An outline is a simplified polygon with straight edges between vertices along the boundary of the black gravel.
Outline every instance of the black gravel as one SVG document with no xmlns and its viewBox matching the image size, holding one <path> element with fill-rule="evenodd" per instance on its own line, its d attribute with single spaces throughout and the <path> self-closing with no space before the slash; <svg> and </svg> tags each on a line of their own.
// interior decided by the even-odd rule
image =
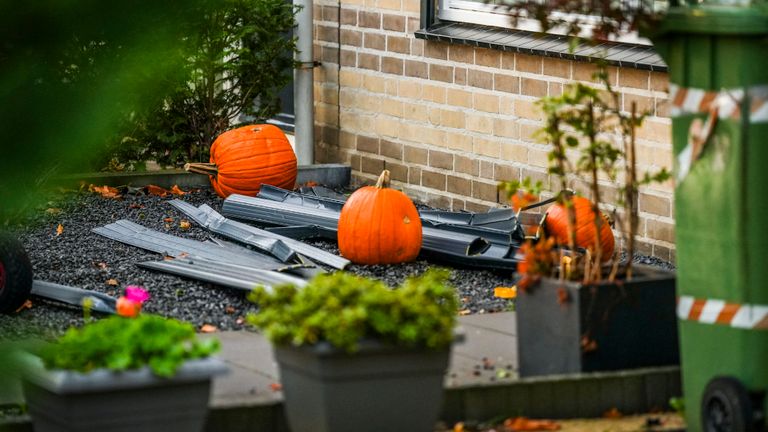
<svg viewBox="0 0 768 432">
<path fill-rule="evenodd" d="M 147 289 L 153 297 L 145 304 L 144 311 L 191 322 L 199 329 L 206 324 L 215 326 L 220 330 L 247 330 L 244 320 L 247 313 L 257 309 L 247 301 L 243 292 L 138 268 L 135 264 L 142 261 L 161 259 L 159 255 L 103 238 L 91 232 L 93 228 L 105 225 L 120 219 L 127 219 L 147 227 L 174 235 L 201 240 L 209 239 L 210 234 L 193 223 L 186 229 L 179 225 L 186 218 L 166 202 L 174 197 L 126 194 L 120 199 L 107 199 L 91 192 L 63 194 L 39 208 L 24 226 L 16 229 L 16 234 L 27 250 L 33 265 L 35 278 L 119 296 L 126 285 L 140 285 Z M 82 310 L 34 297 L 30 308 L 9 316 L 0 316 L 0 338 L 16 339 L 33 335 L 56 336 L 71 326 L 83 325 Z M 511 309 L 512 301 L 493 297 L 493 287 L 511 286 L 513 281 L 511 273 L 452 268 L 452 281 L 461 302 L 462 314 L 492 313 Z M 434 264 L 422 260 L 402 265 L 350 266 L 348 270 L 353 273 L 382 280 L 392 286 L 401 283 L 407 276 L 421 274 Z M 223 201 L 210 190 L 204 189 L 187 194 L 180 198 L 195 205 L 206 203 L 219 210 Z M 635 256 L 636 262 L 673 269 L 671 264 L 653 257 Z M 338 254 L 336 244 L 327 241 L 316 240 L 309 243 Z M 59 223 L 64 231 L 57 235 Z"/>
<path fill-rule="evenodd" d="M 135 264 L 142 261 L 161 259 L 159 255 L 103 238 L 91 232 L 93 228 L 105 225 L 120 219 L 127 219 L 147 227 L 174 235 L 201 240 L 209 239 L 209 233 L 192 223 L 190 228 L 182 229 L 179 222 L 185 217 L 167 203 L 172 197 L 125 194 L 122 199 L 108 199 L 96 194 L 83 192 L 66 194 L 39 208 L 25 226 L 18 228 L 15 233 L 27 250 L 33 265 L 35 278 L 119 296 L 126 285 L 139 285 L 145 287 L 153 297 L 145 304 L 144 311 L 187 321 L 199 328 L 206 324 L 215 326 L 220 330 L 239 330 L 248 328 L 243 318 L 256 307 L 246 300 L 242 292 L 138 268 Z M 10 316 L 0 316 L 0 338 L 19 338 L 41 333 L 47 336 L 56 336 L 71 326 L 80 326 L 83 321 L 81 309 L 33 297 L 32 307 Z M 511 274 L 454 268 L 452 278 L 462 303 L 463 313 L 488 313 L 506 310 L 511 301 L 493 297 L 493 287 L 512 285 Z M 350 266 L 349 272 L 380 279 L 391 285 L 397 285 L 410 275 L 423 273 L 431 265 L 424 260 L 407 264 L 390 266 Z M 206 203 L 219 210 L 223 201 L 211 191 L 203 188 L 180 198 L 196 205 Z M 313 245 L 338 253 L 336 245 L 330 242 L 316 240 Z M 64 231 L 57 236 L 59 223 Z M 110 280 L 117 281 L 117 285 L 109 285 Z"/>
</svg>

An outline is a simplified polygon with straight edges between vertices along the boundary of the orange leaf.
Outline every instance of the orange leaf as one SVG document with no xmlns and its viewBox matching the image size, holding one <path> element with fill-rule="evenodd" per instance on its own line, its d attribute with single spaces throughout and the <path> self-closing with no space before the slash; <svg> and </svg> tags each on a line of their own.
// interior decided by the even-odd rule
<svg viewBox="0 0 768 432">
<path fill-rule="evenodd" d="M 504 427 L 508 430 L 516 432 L 525 431 L 544 431 L 559 430 L 561 426 L 557 423 L 549 420 L 534 420 L 524 417 L 508 418 L 504 423 Z"/>
<path fill-rule="evenodd" d="M 141 209 L 146 207 L 142 204 L 135 203 L 131 203 L 129 206 L 130 209 Z"/>
<path fill-rule="evenodd" d="M 516 211 L 528 206 L 538 201 L 538 197 L 537 196 L 527 192 L 518 192 L 511 197 L 512 208 Z"/>
<path fill-rule="evenodd" d="M 453 428 L 453 432 L 465 432 L 465 426 L 463 422 L 459 422 L 455 424 Z"/>
<path fill-rule="evenodd" d="M 171 217 L 167 217 L 162 220 L 167 223 L 171 223 L 175 220 Z"/>
<path fill-rule="evenodd" d="M 180 229 L 184 230 L 188 230 L 191 226 L 190 222 L 186 220 L 181 220 L 179 226 Z"/>
<path fill-rule="evenodd" d="M 111 187 L 105 185 L 100 187 L 95 185 L 91 184 L 88 189 L 91 192 L 97 193 L 101 195 L 105 198 L 119 198 L 120 196 L 118 189 Z"/>
<path fill-rule="evenodd" d="M 208 324 L 204 324 L 200 329 L 201 332 L 204 333 L 213 333 L 217 331 L 218 329 L 216 326 Z"/>
<path fill-rule="evenodd" d="M 313 187 L 318 186 L 318 183 L 314 181 L 309 181 L 305 183 L 301 186 L 309 187 Z"/>
<path fill-rule="evenodd" d="M 511 299 L 516 298 L 517 294 L 517 286 L 507 287 L 499 286 L 494 289 L 494 296 L 498 298 L 504 298 Z"/>
<path fill-rule="evenodd" d="M 270 389 L 275 392 L 283 390 L 282 389 L 282 385 L 278 383 L 271 383 L 270 385 Z"/>
<path fill-rule="evenodd" d="M 18 313 L 25 309 L 31 309 L 33 305 L 31 301 L 30 300 L 26 300 L 24 303 L 15 310 L 15 313 Z"/>
<path fill-rule="evenodd" d="M 62 234 L 64 230 L 64 228 L 62 224 L 58 224 L 56 231 L 56 236 L 58 236 Z"/>
<path fill-rule="evenodd" d="M 154 185 L 150 185 L 146 186 L 146 188 L 147 192 L 151 195 L 153 195 L 163 197 L 167 196 L 170 192 L 167 190 L 161 187 Z"/>
<path fill-rule="evenodd" d="M 174 185 L 171 189 L 170 192 L 174 195 L 182 196 L 188 193 L 186 192 L 184 192 L 178 185 Z"/>
<path fill-rule="evenodd" d="M 106 281 L 106 284 L 112 286 L 116 286 L 120 283 L 115 279 L 110 279 Z"/>
<path fill-rule="evenodd" d="M 236 311 L 236 309 L 232 306 L 226 306 L 225 311 L 225 313 L 230 315 L 235 313 Z"/>
<path fill-rule="evenodd" d="M 603 413 L 603 418 L 612 419 L 619 419 L 623 417 L 623 414 L 615 407 L 614 407 Z"/>
</svg>

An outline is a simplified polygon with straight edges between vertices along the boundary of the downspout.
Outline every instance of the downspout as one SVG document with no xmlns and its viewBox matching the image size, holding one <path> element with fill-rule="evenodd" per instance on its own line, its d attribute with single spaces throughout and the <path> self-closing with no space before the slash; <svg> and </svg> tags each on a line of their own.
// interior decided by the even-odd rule
<svg viewBox="0 0 768 432">
<path fill-rule="evenodd" d="M 296 15 L 297 29 L 297 51 L 294 57 L 297 64 L 294 74 L 295 120 L 295 148 L 299 165 L 310 165 L 314 163 L 314 96 L 313 87 L 314 83 L 313 70 L 315 64 L 313 58 L 313 0 L 294 0 L 294 5 L 300 7 Z"/>
</svg>

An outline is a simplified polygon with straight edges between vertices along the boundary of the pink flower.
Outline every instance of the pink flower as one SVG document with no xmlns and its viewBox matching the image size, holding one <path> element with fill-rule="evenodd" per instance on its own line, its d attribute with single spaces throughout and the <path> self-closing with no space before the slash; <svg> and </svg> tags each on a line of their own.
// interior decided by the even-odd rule
<svg viewBox="0 0 768 432">
<path fill-rule="evenodd" d="M 150 298 L 148 292 L 141 287 L 132 285 L 125 288 L 125 297 L 130 300 L 137 303 L 142 304 Z"/>
</svg>

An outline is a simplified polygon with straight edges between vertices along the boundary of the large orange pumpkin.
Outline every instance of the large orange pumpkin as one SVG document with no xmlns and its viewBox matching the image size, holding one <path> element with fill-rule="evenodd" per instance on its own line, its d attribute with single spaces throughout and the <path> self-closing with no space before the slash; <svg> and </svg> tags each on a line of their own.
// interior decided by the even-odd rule
<svg viewBox="0 0 768 432">
<path fill-rule="evenodd" d="M 288 189 L 294 188 L 297 175 L 297 161 L 296 156 L 285 134 L 277 126 L 266 124 L 245 126 L 225 132 L 218 136 L 210 148 L 210 163 L 190 163 L 185 166 L 185 170 L 209 175 L 213 189 L 222 197 L 226 197 L 233 193 L 252 196 L 257 195 L 262 183 Z"/>
<path fill-rule="evenodd" d="M 391 264 L 412 261 L 418 256 L 422 242 L 422 227 L 418 211 L 412 201 L 402 192 L 388 188 L 390 172 L 384 169 L 375 186 L 367 186 L 359 189 L 352 194 L 342 208 L 338 224 L 338 244 L 342 255 L 353 262 L 360 264 Z"/>
<path fill-rule="evenodd" d="M 584 197 L 575 196 L 572 198 L 576 219 L 575 228 L 576 246 L 591 249 L 594 253 L 596 241 L 596 230 L 592 203 Z M 568 245 L 568 212 L 564 205 L 558 203 L 550 207 L 547 212 L 545 221 L 548 234 L 555 238 L 558 243 L 564 245 Z M 602 261 L 607 261 L 613 255 L 615 239 L 607 218 L 602 212 L 601 214 L 603 222 L 600 228 L 600 240 Z"/>
</svg>

